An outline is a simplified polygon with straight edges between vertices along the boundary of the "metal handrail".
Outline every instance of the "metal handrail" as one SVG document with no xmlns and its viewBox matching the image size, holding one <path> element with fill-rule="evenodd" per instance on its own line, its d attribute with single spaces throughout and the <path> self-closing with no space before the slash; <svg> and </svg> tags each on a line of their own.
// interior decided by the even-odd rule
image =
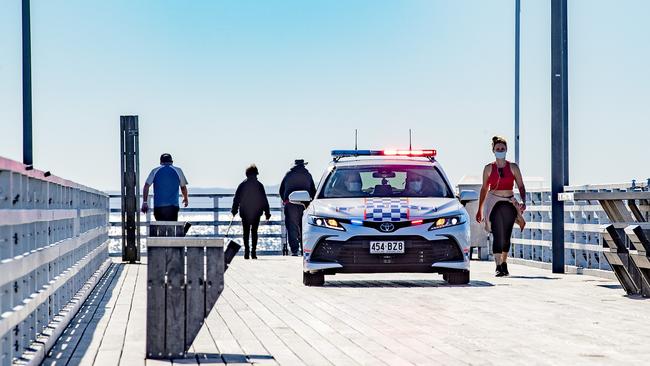
<svg viewBox="0 0 650 366">
<path fill-rule="evenodd" d="M 192 237 L 217 237 L 221 238 L 225 236 L 219 229 L 229 224 L 231 220 L 224 220 L 219 218 L 219 213 L 230 213 L 230 207 L 221 207 L 222 200 L 234 198 L 234 193 L 188 193 L 192 205 L 192 198 L 197 198 L 212 199 L 212 205 L 207 207 L 180 207 L 179 214 L 189 213 L 196 214 L 200 213 L 207 214 L 212 214 L 213 220 L 187 220 L 193 228 L 212 227 L 212 234 L 198 234 L 190 232 L 187 236 Z M 284 223 L 284 218 L 283 207 L 279 206 L 272 206 L 269 210 L 273 213 L 280 213 L 281 219 L 268 221 L 264 220 L 260 221 L 260 226 L 273 227 L 280 227 L 279 233 L 263 233 L 257 234 L 259 238 L 270 239 L 280 239 L 280 248 L 271 252 L 280 252 L 282 247 L 286 242 L 286 229 Z M 150 209 L 140 221 L 140 228 L 147 228 L 153 220 Z M 110 221 L 109 226 L 116 229 L 122 226 L 121 221 Z M 110 213 L 115 214 L 121 212 L 119 205 L 109 209 Z M 269 193 L 266 198 L 273 199 L 279 199 L 280 195 L 276 193 Z M 117 194 L 110 194 L 109 199 L 121 199 L 121 195 Z M 120 239 L 122 235 L 113 234 L 108 236 L 111 239 Z M 149 206 L 152 208 L 151 201 L 155 195 L 151 194 L 148 199 Z M 230 237 L 237 238 L 241 238 L 243 234 L 231 234 Z M 241 220 L 236 220 L 232 223 L 236 225 L 241 224 Z"/>
</svg>

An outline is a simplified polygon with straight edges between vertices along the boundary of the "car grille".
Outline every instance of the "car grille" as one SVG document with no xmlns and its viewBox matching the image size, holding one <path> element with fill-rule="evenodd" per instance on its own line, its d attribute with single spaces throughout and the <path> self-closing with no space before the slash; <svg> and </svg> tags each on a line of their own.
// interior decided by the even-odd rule
<svg viewBox="0 0 650 366">
<path fill-rule="evenodd" d="M 418 236 L 406 236 L 376 237 L 368 236 L 366 237 L 354 237 L 345 242 L 322 239 L 316 246 L 311 256 L 312 261 L 336 262 L 349 269 L 358 270 L 365 268 L 369 270 L 376 271 L 383 269 L 390 271 L 394 267 L 399 267 L 403 270 L 425 271 L 430 268 L 433 263 L 444 261 L 456 261 L 463 260 L 462 252 L 454 240 L 448 239 L 430 241 Z M 387 241 L 405 241 L 405 254 L 370 254 L 370 241 Z"/>
</svg>

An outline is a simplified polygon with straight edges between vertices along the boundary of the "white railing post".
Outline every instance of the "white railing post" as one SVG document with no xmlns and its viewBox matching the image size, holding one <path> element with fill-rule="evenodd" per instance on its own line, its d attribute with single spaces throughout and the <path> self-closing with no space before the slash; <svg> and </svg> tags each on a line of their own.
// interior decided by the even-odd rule
<svg viewBox="0 0 650 366">
<path fill-rule="evenodd" d="M 214 235 L 215 237 L 219 236 L 219 226 L 218 222 L 219 220 L 219 201 L 220 197 L 216 195 L 214 196 L 213 197 L 213 206 L 214 210 L 213 215 L 213 222 L 214 220 L 213 229 Z"/>
</svg>

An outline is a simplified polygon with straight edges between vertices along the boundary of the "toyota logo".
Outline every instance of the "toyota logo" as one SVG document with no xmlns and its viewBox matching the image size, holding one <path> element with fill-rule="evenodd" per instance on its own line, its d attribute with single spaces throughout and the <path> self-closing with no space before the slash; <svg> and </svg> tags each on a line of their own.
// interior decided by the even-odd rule
<svg viewBox="0 0 650 366">
<path fill-rule="evenodd" d="M 389 222 L 385 222 L 380 225 L 380 231 L 385 232 L 392 232 L 395 228 L 394 224 L 393 224 Z"/>
</svg>

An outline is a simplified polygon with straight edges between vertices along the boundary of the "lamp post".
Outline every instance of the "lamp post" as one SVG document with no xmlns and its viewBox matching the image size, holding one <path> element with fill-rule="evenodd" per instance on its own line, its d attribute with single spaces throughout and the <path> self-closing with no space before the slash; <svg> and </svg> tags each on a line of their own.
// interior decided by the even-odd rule
<svg viewBox="0 0 650 366">
<path fill-rule="evenodd" d="M 567 0 L 551 0 L 551 102 L 552 106 L 551 121 L 551 189 L 552 195 L 551 199 L 552 217 L 552 265 L 553 273 L 564 273 L 565 254 L 564 235 L 564 202 L 560 201 L 558 196 L 569 183 L 568 146 L 568 41 L 567 18 Z"/>
<path fill-rule="evenodd" d="M 23 76 L 22 80 L 23 124 L 23 163 L 28 166 L 33 165 L 32 125 L 32 103 L 31 80 L 31 44 L 30 21 L 30 0 L 22 0 L 22 66 Z"/>
<path fill-rule="evenodd" d="M 515 0 L 515 70 L 514 103 L 514 112 L 515 134 L 515 161 L 518 166 L 520 162 L 520 123 L 519 119 L 520 103 L 520 17 L 521 5 L 520 0 Z"/>
</svg>

